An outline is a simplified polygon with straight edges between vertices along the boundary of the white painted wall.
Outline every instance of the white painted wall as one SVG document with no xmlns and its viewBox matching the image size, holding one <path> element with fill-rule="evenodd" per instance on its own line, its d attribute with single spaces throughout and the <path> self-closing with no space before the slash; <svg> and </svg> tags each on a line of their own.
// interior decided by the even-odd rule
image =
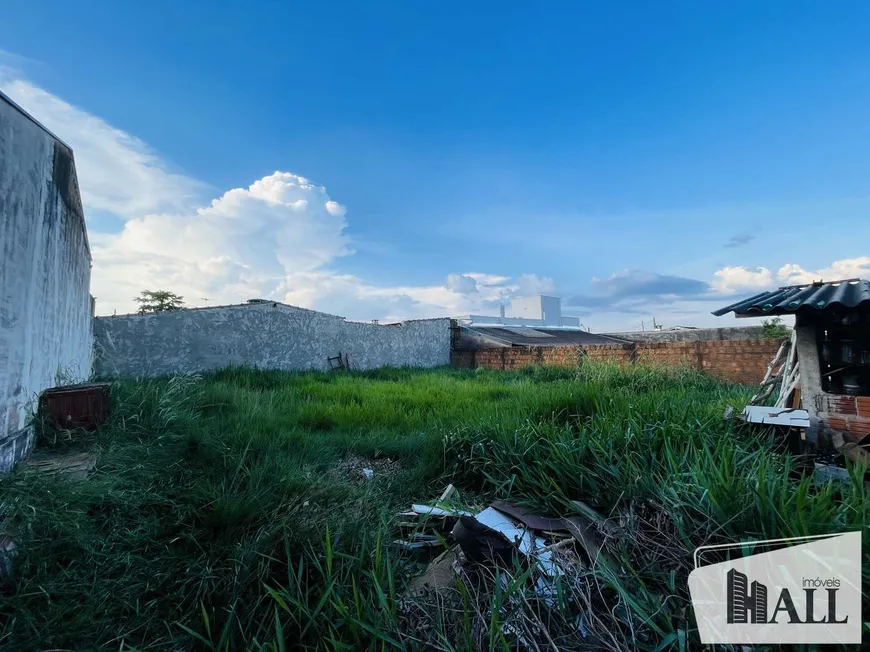
<svg viewBox="0 0 870 652">
<path fill-rule="evenodd" d="M 71 151 L 0 94 L 0 472 L 6 469 L 28 452 L 31 440 L 26 426 L 29 414 L 42 390 L 55 385 L 87 379 L 91 372 L 92 344 L 92 311 L 89 293 L 90 273 L 90 254 Z"/>
<path fill-rule="evenodd" d="M 526 320 L 530 320 L 543 321 L 543 315 L 542 296 L 533 296 L 529 297 L 515 297 L 511 299 L 510 305 L 505 308 L 505 316 L 509 318 L 520 318 Z"/>
</svg>

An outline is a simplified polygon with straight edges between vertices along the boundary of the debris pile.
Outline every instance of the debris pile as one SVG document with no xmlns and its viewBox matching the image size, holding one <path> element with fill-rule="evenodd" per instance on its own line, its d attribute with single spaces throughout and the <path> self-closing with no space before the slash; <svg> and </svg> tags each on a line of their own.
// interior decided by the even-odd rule
<svg viewBox="0 0 870 652">
<path fill-rule="evenodd" d="M 580 597 L 589 593 L 588 577 L 596 564 L 612 564 L 602 545 L 606 537 L 615 535 L 615 528 L 591 507 L 579 501 L 571 503 L 573 514 L 563 517 L 546 517 L 514 503 L 496 501 L 483 508 L 460 506 L 456 490 L 451 484 L 432 505 L 415 504 L 407 511 L 396 515 L 395 528 L 399 535 L 392 543 L 397 548 L 407 553 L 422 571 L 409 582 L 402 606 L 407 617 L 416 622 L 416 629 L 421 630 L 428 615 L 423 605 L 430 603 L 443 615 L 452 602 L 460 615 L 467 607 L 468 593 L 499 592 L 504 598 L 499 607 L 500 632 L 521 647 L 535 649 L 538 641 L 548 645 L 550 612 L 559 609 L 572 612 L 571 628 L 577 637 L 589 635 L 583 620 L 589 617 Z M 481 626 L 485 627 L 490 615 L 481 613 Z"/>
</svg>

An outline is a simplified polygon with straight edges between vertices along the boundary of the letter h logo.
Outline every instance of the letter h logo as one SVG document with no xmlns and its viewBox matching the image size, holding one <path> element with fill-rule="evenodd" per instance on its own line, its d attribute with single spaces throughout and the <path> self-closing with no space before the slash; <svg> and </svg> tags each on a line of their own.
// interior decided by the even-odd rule
<svg viewBox="0 0 870 652">
<path fill-rule="evenodd" d="M 748 580 L 746 575 L 732 568 L 727 574 L 727 624 L 762 624 L 767 623 L 767 586 L 754 580 L 751 585 L 751 591 L 747 588 Z"/>
</svg>

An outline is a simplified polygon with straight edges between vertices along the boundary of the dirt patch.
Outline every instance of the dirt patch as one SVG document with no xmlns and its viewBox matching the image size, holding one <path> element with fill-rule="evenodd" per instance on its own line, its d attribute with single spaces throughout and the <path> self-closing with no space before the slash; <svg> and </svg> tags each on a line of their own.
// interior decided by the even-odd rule
<svg viewBox="0 0 870 652">
<path fill-rule="evenodd" d="M 401 462 L 387 457 L 367 458 L 355 455 L 348 455 L 335 468 L 333 472 L 341 477 L 360 484 L 393 475 L 403 469 Z"/>
</svg>

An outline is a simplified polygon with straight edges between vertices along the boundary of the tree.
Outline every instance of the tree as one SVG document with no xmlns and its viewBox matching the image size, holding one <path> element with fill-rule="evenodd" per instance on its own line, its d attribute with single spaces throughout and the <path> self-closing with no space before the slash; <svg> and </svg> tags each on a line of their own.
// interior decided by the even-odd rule
<svg viewBox="0 0 870 652">
<path fill-rule="evenodd" d="M 789 337 L 790 329 L 783 325 L 783 320 L 779 317 L 774 317 L 762 321 L 763 333 L 765 338 L 776 339 Z"/>
<path fill-rule="evenodd" d="M 185 307 L 183 297 L 169 291 L 161 290 L 155 291 L 147 290 L 143 290 L 139 297 L 133 298 L 139 305 L 139 314 L 143 315 L 182 309 Z"/>
</svg>

